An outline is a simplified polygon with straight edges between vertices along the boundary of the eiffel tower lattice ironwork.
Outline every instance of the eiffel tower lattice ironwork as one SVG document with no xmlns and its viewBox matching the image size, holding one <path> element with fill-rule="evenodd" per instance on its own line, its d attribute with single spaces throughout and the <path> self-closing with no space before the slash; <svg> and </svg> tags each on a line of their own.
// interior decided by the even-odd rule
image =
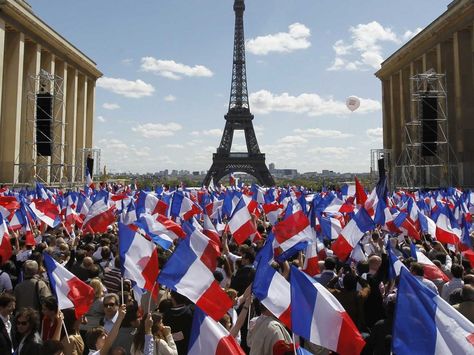
<svg viewBox="0 0 474 355">
<path fill-rule="evenodd" d="M 216 183 L 226 175 L 237 171 L 247 173 L 255 177 L 261 185 L 272 186 L 276 184 L 265 163 L 265 154 L 261 153 L 258 144 L 252 121 L 254 117 L 250 112 L 247 87 L 244 30 L 243 16 L 245 9 L 245 5 L 244 0 L 235 0 L 234 4 L 235 18 L 235 26 L 233 60 L 232 81 L 228 113 L 225 115 L 226 123 L 221 141 L 216 153 L 213 154 L 213 162 L 203 182 L 203 186 L 208 186 L 211 179 Z M 247 152 L 231 152 L 231 147 L 235 130 L 240 130 L 244 131 L 247 149 Z"/>
</svg>

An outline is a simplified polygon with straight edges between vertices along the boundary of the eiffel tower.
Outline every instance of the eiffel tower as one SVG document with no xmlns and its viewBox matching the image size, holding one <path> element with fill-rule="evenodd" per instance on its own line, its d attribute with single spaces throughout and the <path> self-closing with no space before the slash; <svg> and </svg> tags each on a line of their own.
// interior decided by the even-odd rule
<svg viewBox="0 0 474 355">
<path fill-rule="evenodd" d="M 247 88 L 244 31 L 243 16 L 245 9 L 245 5 L 244 0 L 235 0 L 233 8 L 235 12 L 235 26 L 233 60 L 232 81 L 228 113 L 225 116 L 226 123 L 221 141 L 216 153 L 213 154 L 213 162 L 203 182 L 203 186 L 208 186 L 212 178 L 215 184 L 226 175 L 237 171 L 247 173 L 255 177 L 261 185 L 272 186 L 276 184 L 265 163 L 265 154 L 260 152 L 252 121 L 254 117 L 250 112 Z M 232 141 L 235 130 L 243 130 L 246 142 L 247 152 L 231 152 Z"/>
</svg>

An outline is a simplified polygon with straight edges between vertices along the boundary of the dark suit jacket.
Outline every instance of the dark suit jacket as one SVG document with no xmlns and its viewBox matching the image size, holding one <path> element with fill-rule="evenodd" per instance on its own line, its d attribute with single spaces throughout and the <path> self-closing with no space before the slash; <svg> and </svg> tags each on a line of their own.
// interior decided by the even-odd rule
<svg viewBox="0 0 474 355">
<path fill-rule="evenodd" d="M 0 317 L 0 355 L 11 355 L 12 351 L 12 343 L 9 336 L 8 335 L 5 325 L 2 319 Z"/>
<path fill-rule="evenodd" d="M 24 343 L 20 353 L 17 355 L 24 355 L 41 354 L 42 344 L 41 336 L 40 336 L 38 332 L 36 332 L 28 335 L 28 336 Z"/>
</svg>

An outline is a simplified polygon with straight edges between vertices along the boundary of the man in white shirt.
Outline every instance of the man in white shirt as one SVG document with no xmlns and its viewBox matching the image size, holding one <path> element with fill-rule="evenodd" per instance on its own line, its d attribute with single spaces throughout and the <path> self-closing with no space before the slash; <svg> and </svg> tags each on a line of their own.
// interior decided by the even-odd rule
<svg viewBox="0 0 474 355">
<path fill-rule="evenodd" d="M 458 264 L 453 264 L 451 268 L 451 273 L 453 277 L 450 281 L 444 284 L 441 291 L 441 297 L 448 302 L 449 302 L 449 298 L 452 293 L 457 289 L 462 289 L 463 285 L 464 287 L 464 282 L 462 278 L 464 270 L 463 266 Z"/>
<path fill-rule="evenodd" d="M 103 319 L 103 327 L 108 334 L 112 329 L 114 324 L 117 320 L 119 312 L 118 313 L 119 305 L 119 298 L 117 294 L 110 293 L 104 296 L 103 301 L 103 307 L 105 315 Z"/>
<path fill-rule="evenodd" d="M 4 354 L 8 354 L 13 352 L 12 341 L 12 328 L 11 317 L 15 308 L 15 298 L 12 294 L 8 293 L 0 294 L 0 348 Z"/>
</svg>

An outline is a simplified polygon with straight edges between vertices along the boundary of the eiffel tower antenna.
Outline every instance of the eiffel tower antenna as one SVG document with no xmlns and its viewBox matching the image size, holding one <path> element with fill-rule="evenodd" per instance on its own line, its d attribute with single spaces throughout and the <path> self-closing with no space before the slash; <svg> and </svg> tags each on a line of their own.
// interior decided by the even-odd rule
<svg viewBox="0 0 474 355">
<path fill-rule="evenodd" d="M 248 96 L 245 53 L 245 45 L 243 16 L 245 9 L 245 4 L 244 0 L 234 0 L 235 24 L 232 77 L 231 88 L 228 112 L 225 116 L 226 123 L 221 141 L 216 153 L 213 154 L 213 162 L 203 182 L 203 186 L 208 186 L 211 180 L 217 183 L 224 176 L 234 172 L 245 172 L 255 177 L 261 185 L 272 186 L 276 184 L 265 163 L 265 154 L 261 153 L 257 141 L 252 121 L 254 117 L 250 111 Z M 235 130 L 243 130 L 246 142 L 247 152 L 231 153 L 232 141 Z"/>
</svg>

